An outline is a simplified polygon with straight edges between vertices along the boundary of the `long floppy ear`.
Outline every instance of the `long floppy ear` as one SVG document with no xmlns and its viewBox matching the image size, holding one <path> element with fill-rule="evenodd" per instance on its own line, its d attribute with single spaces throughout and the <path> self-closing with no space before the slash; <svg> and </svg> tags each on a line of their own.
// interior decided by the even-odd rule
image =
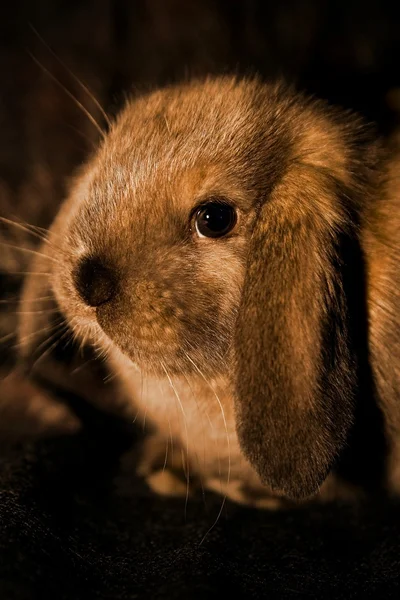
<svg viewBox="0 0 400 600">
<path fill-rule="evenodd" d="M 237 368 L 236 399 L 237 430 L 243 452 L 256 469 L 263 482 L 272 489 L 293 499 L 300 499 L 316 493 L 344 444 L 353 421 L 356 369 L 350 346 L 350 336 L 347 324 L 348 318 L 339 248 L 345 222 L 334 177 L 327 175 L 324 169 L 299 163 L 288 171 L 261 208 L 251 237 L 248 263 L 236 333 Z"/>
</svg>

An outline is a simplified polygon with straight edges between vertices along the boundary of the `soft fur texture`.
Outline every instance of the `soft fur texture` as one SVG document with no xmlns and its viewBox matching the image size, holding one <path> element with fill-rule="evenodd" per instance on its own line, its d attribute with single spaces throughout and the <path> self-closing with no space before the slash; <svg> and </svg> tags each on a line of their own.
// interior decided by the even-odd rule
<svg viewBox="0 0 400 600">
<path fill-rule="evenodd" d="M 369 424 L 366 414 L 378 428 L 382 417 L 386 437 L 388 473 L 383 480 L 394 490 L 398 489 L 399 385 L 399 268 L 399 186 L 396 177 L 397 153 L 381 146 L 358 118 L 307 99 L 282 86 L 267 85 L 254 80 L 218 78 L 168 88 L 128 102 L 99 149 L 80 172 L 34 263 L 33 272 L 48 273 L 48 277 L 30 277 L 24 292 L 20 333 L 24 355 L 38 379 L 43 358 L 35 358 L 34 349 L 44 348 L 58 307 L 81 344 L 90 343 L 105 355 L 115 380 L 116 395 L 127 409 L 150 421 L 162 439 L 162 457 L 155 453 L 153 465 L 177 467 L 173 444 L 183 450 L 179 463 L 206 486 L 219 489 L 238 501 L 270 506 L 271 493 L 297 500 L 319 493 L 327 498 L 342 490 L 339 480 L 333 484 L 332 468 L 343 478 Z M 239 222 L 231 234 L 219 240 L 199 239 L 190 225 L 194 208 L 214 196 L 225 198 L 237 208 Z M 113 294 L 97 307 L 87 306 L 76 276 L 87 257 L 97 260 L 112 276 Z M 155 487 L 166 494 L 175 492 L 165 479 Z M 70 387 L 77 385 L 71 372 L 59 375 Z M 58 340 L 54 337 L 44 354 L 48 359 Z M 32 303 L 43 312 L 31 313 Z"/>
</svg>

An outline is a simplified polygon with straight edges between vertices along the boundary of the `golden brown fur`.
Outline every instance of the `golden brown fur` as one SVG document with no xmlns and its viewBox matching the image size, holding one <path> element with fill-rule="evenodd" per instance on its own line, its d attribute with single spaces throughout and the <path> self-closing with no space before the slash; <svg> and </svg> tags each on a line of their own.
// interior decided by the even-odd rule
<svg viewBox="0 0 400 600">
<path fill-rule="evenodd" d="M 82 170 L 51 229 L 49 240 L 41 249 L 46 257 L 36 257 L 34 271 L 48 271 L 49 281 L 32 277 L 26 284 L 22 307 L 50 291 L 79 340 L 89 342 L 106 355 L 121 391 L 166 441 L 170 438 L 184 450 L 185 464 L 212 489 L 219 480 L 223 492 L 240 501 L 265 505 L 272 492 L 297 500 L 316 494 L 331 470 L 335 468 L 358 422 L 359 407 L 372 401 L 382 409 L 389 446 L 390 485 L 398 490 L 400 453 L 399 360 L 399 189 L 394 155 L 381 147 L 355 116 L 341 113 L 280 86 L 265 85 L 255 80 L 219 78 L 165 89 L 128 103 L 96 154 Z M 190 227 L 190 215 L 198 204 L 214 196 L 226 198 L 237 207 L 238 222 L 231 234 L 221 239 L 199 239 Z M 98 258 L 110 274 L 114 296 L 94 308 L 83 301 L 85 290 L 78 287 L 76 276 L 86 256 Z M 26 358 L 40 338 L 34 332 L 47 327 L 45 314 L 21 320 L 20 333 Z"/>
</svg>

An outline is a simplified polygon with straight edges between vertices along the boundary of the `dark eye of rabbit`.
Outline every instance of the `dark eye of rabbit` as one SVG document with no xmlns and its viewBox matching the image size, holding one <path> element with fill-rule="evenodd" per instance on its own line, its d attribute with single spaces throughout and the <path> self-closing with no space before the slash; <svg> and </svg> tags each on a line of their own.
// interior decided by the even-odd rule
<svg viewBox="0 0 400 600">
<path fill-rule="evenodd" d="M 200 207 L 196 212 L 194 218 L 195 226 L 197 234 L 201 237 L 218 238 L 225 236 L 235 227 L 237 219 L 236 210 L 230 205 L 220 201 L 210 201 Z"/>
</svg>

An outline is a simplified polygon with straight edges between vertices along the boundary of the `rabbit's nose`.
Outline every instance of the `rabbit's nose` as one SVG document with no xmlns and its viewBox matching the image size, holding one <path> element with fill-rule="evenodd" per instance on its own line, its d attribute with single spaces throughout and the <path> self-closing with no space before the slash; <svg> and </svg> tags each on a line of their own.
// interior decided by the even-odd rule
<svg viewBox="0 0 400 600">
<path fill-rule="evenodd" d="M 88 306 L 97 307 L 110 301 L 114 298 L 117 290 L 117 279 L 113 270 L 103 262 L 100 258 L 89 256 L 82 259 L 73 272 L 73 279 L 77 290 L 82 299 Z"/>
</svg>

